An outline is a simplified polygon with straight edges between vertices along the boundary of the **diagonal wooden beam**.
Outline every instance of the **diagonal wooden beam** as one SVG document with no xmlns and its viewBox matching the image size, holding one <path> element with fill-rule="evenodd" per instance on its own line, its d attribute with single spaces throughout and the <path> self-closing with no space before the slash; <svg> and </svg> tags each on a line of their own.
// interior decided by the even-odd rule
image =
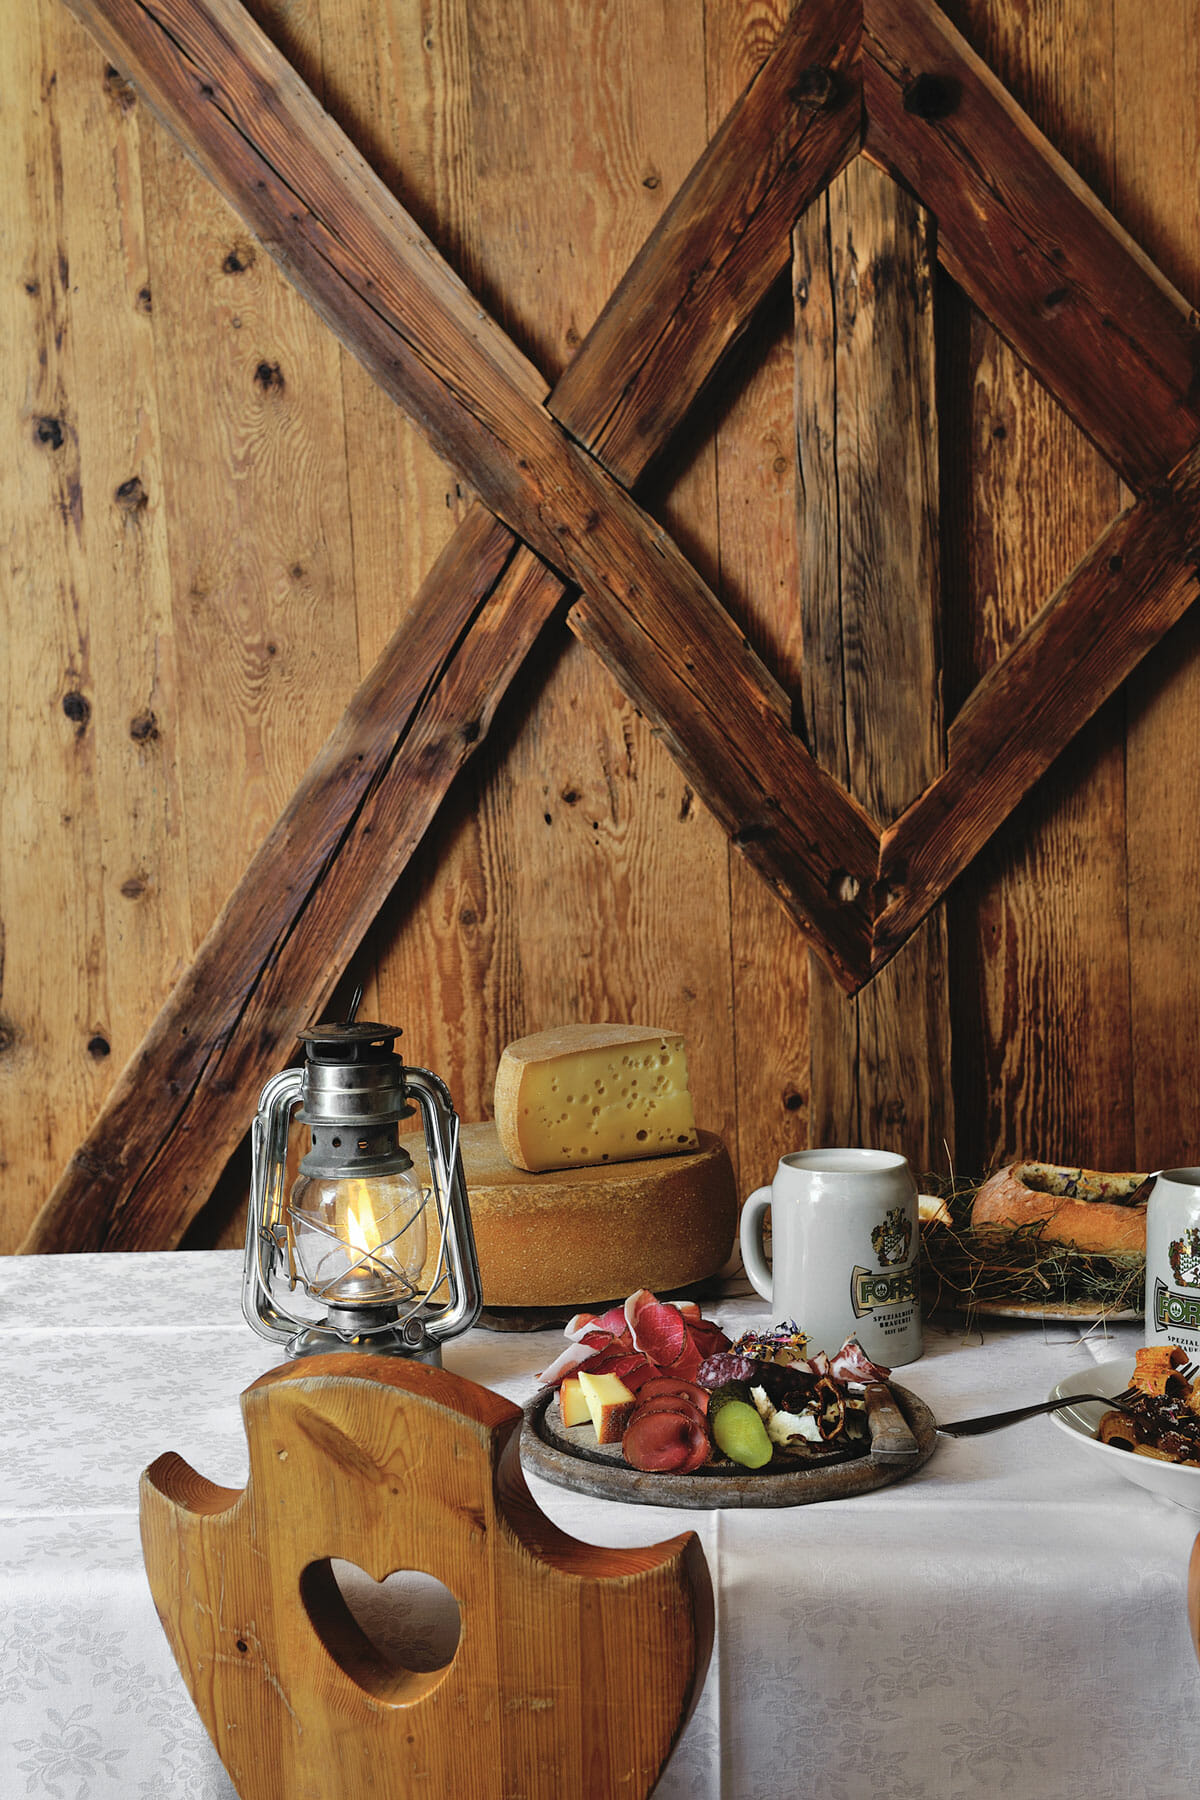
<svg viewBox="0 0 1200 1800">
<path fill-rule="evenodd" d="M 773 281 L 786 269 L 792 224 L 860 147 L 860 0 L 818 6 L 797 3 L 765 64 L 686 178 L 661 221 L 627 271 L 547 402 L 552 414 L 625 485 L 631 485 L 685 417 L 697 396 L 696 374 L 713 368 L 748 322 Z"/>
<path fill-rule="evenodd" d="M 957 716 L 949 734 L 949 766 L 882 836 L 880 881 L 892 897 L 876 920 L 873 967 L 882 967 L 1086 722 L 1198 597 L 1197 547 L 1200 542 L 1200 447 L 1191 450 L 1167 481 L 1118 517 L 999 663 L 994 665 Z"/>
<path fill-rule="evenodd" d="M 1136 493 L 1167 474 L 1200 437 L 1200 330 L 1190 307 L 1047 141 L 931 0 L 864 0 L 865 153 L 917 193 L 937 218 L 939 257 L 949 273 Z"/>
<path fill-rule="evenodd" d="M 412 613 L 360 690 L 125 1071 L 26 1239 L 23 1250 L 148 1247 L 176 1243 L 246 1129 L 247 1100 L 289 1052 L 297 1030 L 316 1013 L 414 850 L 458 768 L 472 752 L 529 644 L 564 593 L 562 581 L 477 506 L 426 580 Z M 818 105 L 834 95 L 819 59 L 828 54 L 836 73 L 846 47 L 794 18 L 663 218 L 639 261 L 639 291 L 653 291 L 670 324 L 673 394 L 691 398 L 787 259 L 790 223 L 853 150 L 856 104 Z M 575 359 L 604 418 L 617 418 L 636 347 L 605 376 L 610 345 L 594 333 Z M 625 465 L 635 475 L 662 444 L 671 421 L 665 412 L 641 434 Z M 729 296 L 717 329 L 710 291 L 698 292 L 692 274 L 703 261 Z M 654 375 L 657 340 L 652 340 L 638 366 Z M 116 61 L 119 45 L 102 19 L 102 42 Z M 772 177 L 746 181 L 761 159 Z M 92 8 L 75 7 L 93 25 Z"/>
<path fill-rule="evenodd" d="M 633 664 L 628 687 L 663 732 L 688 748 L 687 771 L 707 804 L 740 842 L 753 833 L 756 858 L 800 926 L 848 985 L 865 975 L 869 953 L 869 889 L 878 836 L 864 812 L 818 766 L 780 718 L 774 681 L 674 543 L 544 409 L 540 379 L 474 301 L 298 77 L 234 0 L 71 0 L 258 236 L 286 258 L 288 275 L 493 512 L 567 579 L 578 584 Z M 836 111 L 840 130 L 817 129 L 816 189 L 858 146 L 857 0 L 835 0 L 792 40 L 832 69 L 828 108 L 785 110 L 795 155 L 813 172 L 802 146 L 813 118 Z M 717 217 L 701 247 L 714 262 L 731 256 Z M 746 179 L 741 170 L 739 216 L 746 218 Z"/>
</svg>

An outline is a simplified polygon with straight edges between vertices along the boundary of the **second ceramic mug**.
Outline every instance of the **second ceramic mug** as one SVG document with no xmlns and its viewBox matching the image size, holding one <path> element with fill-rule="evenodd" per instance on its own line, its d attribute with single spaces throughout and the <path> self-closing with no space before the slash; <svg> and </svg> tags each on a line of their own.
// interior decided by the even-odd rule
<svg viewBox="0 0 1200 1800">
<path fill-rule="evenodd" d="M 1190 1360 L 1200 1361 L 1200 1166 L 1162 1170 L 1156 1174 L 1146 1213 L 1146 1258 L 1145 1343 L 1159 1347 L 1178 1346 Z"/>
<path fill-rule="evenodd" d="M 791 1152 L 780 1159 L 773 1183 L 750 1194 L 740 1218 L 740 1246 L 746 1271 L 756 1291 L 771 1303 L 773 1324 L 792 1319 L 808 1335 L 810 1351 L 835 1352 L 849 1335 L 855 1336 L 870 1359 L 893 1368 L 917 1360 L 923 1349 L 918 1283 L 919 1225 L 916 1184 L 905 1157 L 891 1152 L 848 1148 Z M 772 1266 L 768 1267 L 762 1248 L 762 1218 L 769 1205 L 772 1219 Z"/>
</svg>

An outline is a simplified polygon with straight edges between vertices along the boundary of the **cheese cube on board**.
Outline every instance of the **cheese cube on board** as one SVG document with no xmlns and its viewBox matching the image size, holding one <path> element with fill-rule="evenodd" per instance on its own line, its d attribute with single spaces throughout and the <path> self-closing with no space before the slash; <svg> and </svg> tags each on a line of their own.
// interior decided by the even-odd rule
<svg viewBox="0 0 1200 1800">
<path fill-rule="evenodd" d="M 558 1393 L 561 1418 L 565 1427 L 572 1427 L 588 1422 L 591 1417 L 590 1409 L 579 1378 L 575 1376 L 567 1376 L 560 1384 Z"/>
<path fill-rule="evenodd" d="M 595 1431 L 597 1444 L 620 1442 L 635 1404 L 635 1394 L 613 1374 L 590 1375 L 584 1368 L 580 1370 L 579 1381 Z"/>
<path fill-rule="evenodd" d="M 634 1025 L 562 1025 L 511 1043 L 502 1053 L 495 1083 L 495 1123 L 505 1155 L 520 1169 L 538 1171 L 667 1155 L 698 1147 L 683 1038 L 678 1034 Z"/>
</svg>

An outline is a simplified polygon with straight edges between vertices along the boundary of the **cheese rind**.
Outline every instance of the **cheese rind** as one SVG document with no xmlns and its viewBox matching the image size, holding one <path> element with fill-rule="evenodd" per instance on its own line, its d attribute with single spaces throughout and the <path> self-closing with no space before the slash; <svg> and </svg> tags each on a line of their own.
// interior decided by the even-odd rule
<svg viewBox="0 0 1200 1800">
<path fill-rule="evenodd" d="M 588 1408 L 598 1444 L 620 1442 L 635 1404 L 635 1395 L 617 1376 L 610 1374 L 590 1375 L 586 1369 L 580 1369 L 579 1384 Z"/>
<path fill-rule="evenodd" d="M 737 1243 L 738 1198 L 731 1162 L 719 1137 L 700 1130 L 698 1149 L 675 1156 L 536 1173 L 515 1167 L 503 1151 L 494 1122 L 463 1124 L 460 1143 L 485 1304 L 489 1308 L 566 1307 L 571 1311 L 619 1300 L 642 1287 L 661 1295 L 710 1277 L 725 1265 Z M 400 1140 L 413 1156 L 415 1177 L 425 1186 L 430 1180 L 425 1135 L 419 1131 Z M 434 1279 L 440 1233 L 431 1224 L 422 1286 Z"/>
<path fill-rule="evenodd" d="M 533 1172 L 675 1154 L 698 1146 L 684 1044 L 679 1034 L 636 1025 L 563 1025 L 509 1044 L 501 1056 L 495 1084 L 495 1119 L 502 1147 L 513 1165 Z"/>
</svg>

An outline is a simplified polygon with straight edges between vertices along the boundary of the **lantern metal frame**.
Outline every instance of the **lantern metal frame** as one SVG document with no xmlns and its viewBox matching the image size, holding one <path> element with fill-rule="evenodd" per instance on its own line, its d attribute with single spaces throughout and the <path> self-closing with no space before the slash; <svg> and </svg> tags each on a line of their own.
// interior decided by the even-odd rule
<svg viewBox="0 0 1200 1800">
<path fill-rule="evenodd" d="M 410 1299 L 335 1305 L 313 1296 L 296 1268 L 290 1237 L 287 1160 L 293 1119 L 312 1098 L 312 1070 L 341 1066 L 310 1062 L 278 1073 L 264 1086 L 253 1125 L 251 1176 L 241 1303 L 247 1322 L 260 1336 L 284 1345 L 292 1357 L 345 1349 L 400 1356 L 440 1364 L 442 1342 L 473 1327 L 482 1309 L 482 1293 L 459 1143 L 459 1122 L 445 1084 L 429 1070 L 405 1064 L 393 1053 L 386 1061 L 392 1105 L 373 1112 L 371 1099 L 356 1095 L 345 1100 L 344 1122 L 355 1131 L 413 1114 L 412 1099 L 420 1110 L 440 1239 L 431 1280 Z M 397 1027 L 317 1027 L 303 1037 L 311 1041 L 349 1030 L 376 1038 L 400 1036 Z M 318 1311 L 311 1316 L 285 1305 L 278 1292 L 284 1283 L 291 1293 L 299 1286 Z M 439 1303 L 435 1297 L 445 1288 L 447 1297 Z"/>
</svg>

